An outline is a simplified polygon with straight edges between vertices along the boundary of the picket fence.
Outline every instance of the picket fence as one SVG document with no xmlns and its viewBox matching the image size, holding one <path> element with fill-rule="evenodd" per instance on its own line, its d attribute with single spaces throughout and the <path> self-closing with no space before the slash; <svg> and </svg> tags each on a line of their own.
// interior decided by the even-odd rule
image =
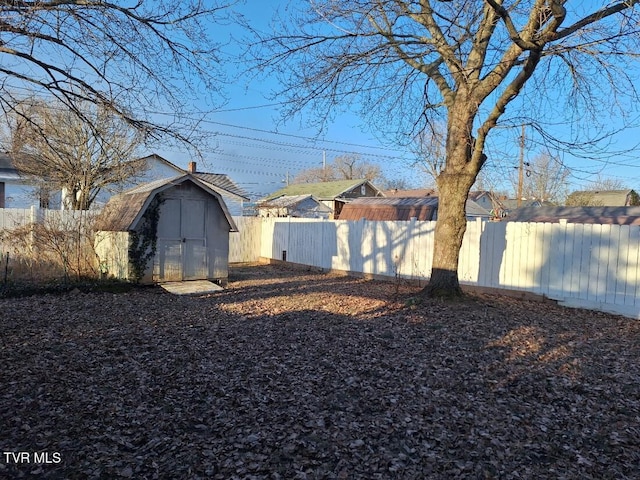
<svg viewBox="0 0 640 480">
<path fill-rule="evenodd" d="M 476 220 L 468 223 L 460 255 L 458 274 L 462 284 L 529 292 L 548 297 L 564 305 L 610 312 L 640 319 L 640 226 L 587 224 L 491 222 Z M 407 222 L 339 221 L 285 218 L 281 219 L 266 218 L 261 221 L 260 256 L 322 268 L 417 280 L 428 279 L 431 270 L 435 222 L 411 221 Z M 247 230 L 246 235 L 258 235 Z"/>
</svg>

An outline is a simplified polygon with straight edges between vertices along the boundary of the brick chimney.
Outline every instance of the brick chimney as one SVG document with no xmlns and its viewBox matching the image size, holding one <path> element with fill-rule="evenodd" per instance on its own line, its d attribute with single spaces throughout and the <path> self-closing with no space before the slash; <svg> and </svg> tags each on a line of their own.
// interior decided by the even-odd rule
<svg viewBox="0 0 640 480">
<path fill-rule="evenodd" d="M 192 174 L 195 173 L 196 173 L 196 162 L 192 161 L 191 160 L 188 164 L 188 172 Z"/>
</svg>

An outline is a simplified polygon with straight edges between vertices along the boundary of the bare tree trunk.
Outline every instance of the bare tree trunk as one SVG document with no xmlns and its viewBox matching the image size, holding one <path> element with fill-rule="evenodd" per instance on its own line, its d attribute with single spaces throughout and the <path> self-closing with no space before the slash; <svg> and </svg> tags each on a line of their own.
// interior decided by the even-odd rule
<svg viewBox="0 0 640 480">
<path fill-rule="evenodd" d="M 466 175 L 458 174 L 447 175 L 441 174 L 438 178 L 438 192 L 439 196 L 438 213 L 435 232 L 432 271 L 428 286 L 423 289 L 422 293 L 431 296 L 456 296 L 461 294 L 458 277 L 458 263 L 460 249 L 467 224 L 465 212 L 465 205 L 469 190 L 473 182 Z"/>
<path fill-rule="evenodd" d="M 475 111 L 469 107 L 470 102 L 462 102 L 450 110 L 447 144 L 447 159 L 446 166 L 436 178 L 439 198 L 437 220 L 435 229 L 432 271 L 428 285 L 420 292 L 426 296 L 460 296 L 462 292 L 459 284 L 458 273 L 459 254 L 467 224 L 465 208 L 469 192 L 486 157 L 479 152 L 474 152 L 476 142 L 471 134 Z"/>
</svg>

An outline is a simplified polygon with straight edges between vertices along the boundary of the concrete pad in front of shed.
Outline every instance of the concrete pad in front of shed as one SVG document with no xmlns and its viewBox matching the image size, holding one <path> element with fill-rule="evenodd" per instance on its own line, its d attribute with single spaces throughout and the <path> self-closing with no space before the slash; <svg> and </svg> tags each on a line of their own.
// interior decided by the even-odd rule
<svg viewBox="0 0 640 480">
<path fill-rule="evenodd" d="M 177 295 L 194 295 L 212 293 L 223 290 L 223 287 L 207 280 L 192 280 L 194 281 L 173 282 L 161 283 L 160 286 L 168 292 Z"/>
</svg>

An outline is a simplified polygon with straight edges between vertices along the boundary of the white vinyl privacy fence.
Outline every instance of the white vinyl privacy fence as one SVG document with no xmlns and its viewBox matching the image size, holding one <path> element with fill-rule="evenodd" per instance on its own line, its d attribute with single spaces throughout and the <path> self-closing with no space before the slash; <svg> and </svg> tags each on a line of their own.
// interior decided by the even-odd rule
<svg viewBox="0 0 640 480">
<path fill-rule="evenodd" d="M 458 276 L 463 284 L 494 288 L 525 291 L 547 296 L 565 305 L 607 311 L 640 319 L 640 226 L 617 225 L 492 222 L 477 220 L 468 223 L 460 257 Z M 261 257 L 287 261 L 326 269 L 419 280 L 427 280 L 431 270 L 435 222 L 391 222 L 345 221 L 281 218 L 233 217 L 240 231 L 230 235 L 230 262 L 252 262 Z M 0 231 L 31 223 L 72 221 L 78 213 L 33 209 L 0 209 Z"/>
<path fill-rule="evenodd" d="M 11 249 L 11 239 L 3 238 L 3 233 L 22 227 L 36 224 L 45 225 L 51 228 L 62 230 L 75 230 L 81 227 L 83 231 L 87 231 L 91 228 L 92 220 L 99 212 L 98 210 L 79 211 L 44 209 L 33 206 L 26 209 L 16 209 L 12 208 L 8 209 L 0 208 L 0 251 L 4 252 Z"/>
<path fill-rule="evenodd" d="M 11 208 L 9 209 L 0 208 L 0 230 L 9 230 L 24 226 L 31 224 L 44 224 L 46 223 L 63 226 L 75 227 L 77 223 L 87 221 L 87 219 L 95 216 L 100 212 L 97 210 L 81 211 L 67 210 L 42 209 L 34 206 L 26 209 Z"/>
<path fill-rule="evenodd" d="M 549 297 L 565 305 L 608 311 L 640 319 L 640 226 L 612 225 L 486 222 L 479 220 L 468 223 L 460 256 L 459 277 L 462 284 L 531 292 Z M 413 279 L 427 279 L 431 270 L 435 222 L 400 222 L 338 221 L 285 218 L 281 219 L 267 218 L 261 220 L 260 256 L 328 269 Z"/>
<path fill-rule="evenodd" d="M 230 233 L 229 244 L 229 262 L 233 263 L 250 262 L 254 262 L 258 260 L 260 256 L 261 231 L 262 223 L 261 219 L 257 217 L 250 217 L 234 216 L 233 219 L 239 231 Z"/>
</svg>

